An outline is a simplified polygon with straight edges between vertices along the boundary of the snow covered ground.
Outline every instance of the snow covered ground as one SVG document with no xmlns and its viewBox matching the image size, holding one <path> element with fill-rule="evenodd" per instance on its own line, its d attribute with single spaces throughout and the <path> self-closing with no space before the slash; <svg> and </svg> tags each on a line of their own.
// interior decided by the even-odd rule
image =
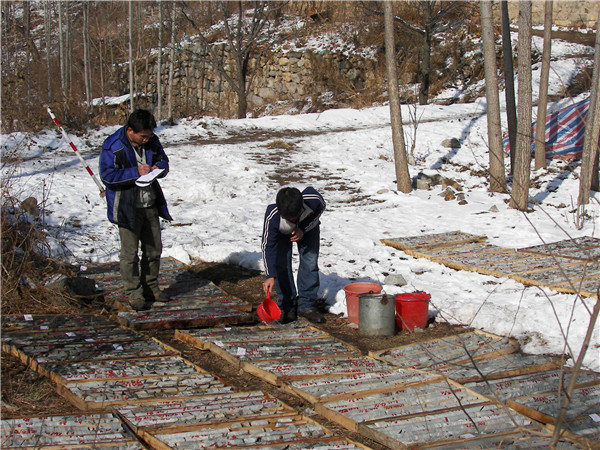
<svg viewBox="0 0 600 450">
<path fill-rule="evenodd" d="M 407 282 L 407 286 L 384 285 L 385 292 L 392 294 L 422 290 L 431 294 L 430 314 L 454 324 L 462 324 L 519 339 L 524 352 L 578 355 L 588 324 L 594 300 L 558 293 L 546 288 L 527 287 L 509 278 L 496 278 L 466 271 L 456 271 L 425 259 L 414 258 L 381 243 L 381 239 L 455 231 L 484 235 L 491 244 L 514 249 L 583 236 L 600 237 L 600 195 L 596 193 L 587 209 L 588 217 L 581 229 L 576 228 L 574 207 L 578 194 L 579 165 L 552 160 L 548 169 L 531 173 L 536 182 L 530 192 L 535 211 L 525 214 L 508 207 L 508 195 L 490 193 L 483 175 L 488 166 L 485 100 L 467 104 L 418 106 L 415 151 L 416 164 L 409 167 L 412 178 L 421 172 L 452 178 L 462 186 L 466 204 L 460 205 L 457 200 L 444 201 L 441 186 L 404 194 L 396 191 L 389 109 L 386 105 L 359 110 L 339 109 L 318 113 L 229 120 L 206 118 L 198 120 L 180 119 L 174 126 L 161 125 L 156 129 L 170 159 L 170 174 L 161 181 L 174 221 L 163 225 L 164 254 L 186 263 L 196 259 L 227 262 L 254 269 L 262 269 L 260 242 L 265 207 L 274 197 L 282 178 L 312 184 L 328 201 L 321 228 L 321 292 L 334 314 L 346 312 L 344 286 L 356 280 L 383 283 L 386 274 L 401 274 Z M 54 255 L 77 263 L 115 261 L 118 257 L 119 244 L 117 229 L 106 220 L 106 205 L 91 177 L 49 120 L 47 132 L 1 136 L 3 158 L 16 149 L 24 158 L 17 168 L 4 165 L 4 180 L 10 179 L 11 193 L 20 197 L 35 196 L 43 205 L 43 224 L 49 233 Z M 70 137 L 96 174 L 100 147 L 104 139 L 118 128 L 113 126 Z M 600 330 L 597 324 L 585 362 L 586 367 L 600 371 Z M 563 65 L 555 63 L 555 90 L 578 69 L 571 58 Z M 411 106 L 402 110 L 409 147 L 415 126 L 409 122 Z M 457 138 L 462 145 L 457 149 L 443 147 L 443 139 Z"/>
</svg>

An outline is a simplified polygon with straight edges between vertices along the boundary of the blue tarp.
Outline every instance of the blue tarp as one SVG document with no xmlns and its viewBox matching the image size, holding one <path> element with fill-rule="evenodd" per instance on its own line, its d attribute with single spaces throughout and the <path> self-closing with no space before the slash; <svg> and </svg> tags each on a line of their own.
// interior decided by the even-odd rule
<svg viewBox="0 0 600 450">
<path fill-rule="evenodd" d="M 545 142 L 546 158 L 571 159 L 575 159 L 580 158 L 583 150 L 583 143 L 585 131 L 585 124 L 590 102 L 589 98 L 573 104 L 547 115 L 546 119 L 545 136 Z M 532 131 L 531 150 L 533 155 L 535 147 L 536 121 L 532 125 Z M 510 152 L 509 136 L 503 138 L 503 147 L 506 153 Z"/>
</svg>

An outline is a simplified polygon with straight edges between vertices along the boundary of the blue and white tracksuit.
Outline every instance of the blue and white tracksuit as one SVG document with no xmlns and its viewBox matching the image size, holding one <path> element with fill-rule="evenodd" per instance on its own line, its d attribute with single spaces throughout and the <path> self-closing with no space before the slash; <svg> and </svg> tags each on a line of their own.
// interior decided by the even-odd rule
<svg viewBox="0 0 600 450">
<path fill-rule="evenodd" d="M 297 188 L 301 191 L 303 199 L 303 208 L 298 223 L 293 223 L 281 218 L 276 204 L 268 205 L 265 215 L 262 239 L 262 247 L 263 263 L 267 278 L 274 277 L 276 290 L 281 308 L 285 311 L 296 309 L 302 311 L 314 309 L 314 302 L 318 297 L 318 292 L 320 287 L 318 262 L 320 238 L 320 223 L 319 219 L 326 206 L 324 199 L 313 187 L 304 185 L 289 185 Z M 299 264 L 296 289 L 292 264 L 292 243 L 290 239 L 292 232 L 298 226 L 304 233 L 302 239 L 297 242 L 299 257 Z"/>
</svg>

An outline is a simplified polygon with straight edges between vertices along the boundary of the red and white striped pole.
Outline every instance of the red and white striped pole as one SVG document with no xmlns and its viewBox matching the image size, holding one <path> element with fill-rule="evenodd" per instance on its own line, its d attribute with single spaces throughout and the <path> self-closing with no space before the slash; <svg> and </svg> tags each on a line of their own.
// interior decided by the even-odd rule
<svg viewBox="0 0 600 450">
<path fill-rule="evenodd" d="M 51 110 L 49 106 L 46 105 L 46 108 L 50 116 L 61 132 L 66 141 L 67 141 L 78 157 L 86 169 L 89 174 L 93 179 L 100 191 L 100 196 L 103 197 L 105 196 L 105 190 L 102 184 L 94 174 L 85 160 L 84 160 L 71 140 Z"/>
</svg>

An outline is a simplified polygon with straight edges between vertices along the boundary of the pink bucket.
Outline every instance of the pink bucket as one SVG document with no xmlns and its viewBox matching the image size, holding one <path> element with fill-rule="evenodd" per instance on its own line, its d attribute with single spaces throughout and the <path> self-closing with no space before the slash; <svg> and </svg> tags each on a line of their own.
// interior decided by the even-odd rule
<svg viewBox="0 0 600 450">
<path fill-rule="evenodd" d="M 367 294 L 379 294 L 382 290 L 382 286 L 376 283 L 362 282 L 354 283 L 347 285 L 343 288 L 345 292 L 348 317 L 349 321 L 356 324 L 359 324 L 359 296 Z"/>
</svg>

